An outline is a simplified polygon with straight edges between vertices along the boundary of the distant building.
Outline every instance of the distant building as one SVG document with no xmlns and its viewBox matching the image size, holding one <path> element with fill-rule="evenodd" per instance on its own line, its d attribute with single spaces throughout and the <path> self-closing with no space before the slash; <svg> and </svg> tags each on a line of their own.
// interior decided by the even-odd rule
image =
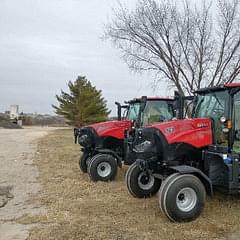
<svg viewBox="0 0 240 240">
<path fill-rule="evenodd" d="M 10 105 L 10 112 L 9 116 L 11 121 L 16 124 L 20 126 L 22 126 L 22 121 L 23 113 L 19 114 L 19 105 Z"/>
<path fill-rule="evenodd" d="M 18 119 L 19 115 L 19 105 L 10 105 L 10 118 L 11 120 Z"/>
</svg>

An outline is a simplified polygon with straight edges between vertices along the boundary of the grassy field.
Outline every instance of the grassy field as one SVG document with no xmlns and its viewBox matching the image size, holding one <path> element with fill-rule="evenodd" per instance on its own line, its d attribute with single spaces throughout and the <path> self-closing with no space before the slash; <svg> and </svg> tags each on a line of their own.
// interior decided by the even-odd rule
<svg viewBox="0 0 240 240">
<path fill-rule="evenodd" d="M 31 200 L 45 206 L 48 210 L 47 215 L 35 216 L 25 216 L 19 220 L 22 223 L 27 224 L 40 223 L 40 227 L 34 228 L 30 234 L 29 239 L 34 240 L 69 239 L 111 239 L 115 240 L 130 239 L 144 240 L 157 239 L 192 239 L 225 239 L 230 233 L 240 230 L 240 197 L 234 197 L 217 194 L 213 199 L 208 198 L 207 204 L 203 213 L 196 221 L 189 223 L 181 224 L 171 223 L 159 210 L 157 196 L 150 199 L 136 199 L 129 195 L 124 181 L 124 177 L 127 168 L 125 167 L 119 170 L 116 181 L 107 183 L 98 182 L 94 183 L 90 181 L 87 174 L 79 172 L 78 161 L 80 155 L 79 146 L 74 144 L 71 130 L 58 130 L 42 139 L 39 145 L 39 153 L 35 161 L 40 171 L 40 178 L 43 188 L 42 192 Z"/>
</svg>

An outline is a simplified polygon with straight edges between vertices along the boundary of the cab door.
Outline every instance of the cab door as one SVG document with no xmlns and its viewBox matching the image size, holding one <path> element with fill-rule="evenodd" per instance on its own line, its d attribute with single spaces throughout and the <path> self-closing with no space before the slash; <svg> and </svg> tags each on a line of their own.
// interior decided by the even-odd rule
<svg viewBox="0 0 240 240">
<path fill-rule="evenodd" d="M 233 129 L 233 148 L 234 152 L 239 153 L 240 153 L 240 92 L 239 92 L 235 94 L 233 100 Z"/>
</svg>

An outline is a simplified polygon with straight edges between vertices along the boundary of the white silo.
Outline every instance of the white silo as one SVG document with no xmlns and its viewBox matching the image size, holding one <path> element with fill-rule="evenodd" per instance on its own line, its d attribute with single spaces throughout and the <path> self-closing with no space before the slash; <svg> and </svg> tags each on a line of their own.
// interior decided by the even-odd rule
<svg viewBox="0 0 240 240">
<path fill-rule="evenodd" d="M 16 119 L 18 118 L 19 114 L 19 105 L 10 105 L 10 118 L 11 120 Z"/>
</svg>

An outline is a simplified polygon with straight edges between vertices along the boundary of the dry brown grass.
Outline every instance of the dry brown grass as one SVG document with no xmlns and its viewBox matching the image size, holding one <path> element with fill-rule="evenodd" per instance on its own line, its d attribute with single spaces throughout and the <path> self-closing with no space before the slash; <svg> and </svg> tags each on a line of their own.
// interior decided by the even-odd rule
<svg viewBox="0 0 240 240">
<path fill-rule="evenodd" d="M 25 224 L 40 223 L 40 227 L 33 229 L 30 234 L 29 239 L 45 240 L 58 239 L 125 239 L 172 239 L 196 239 L 216 239 L 227 236 L 230 233 L 240 229 L 240 198 L 221 195 L 217 195 L 212 199 L 208 199 L 206 207 L 202 215 L 194 222 L 183 224 L 176 224 L 172 223 L 165 217 L 161 213 L 158 206 L 158 200 L 156 196 L 150 199 L 137 199 L 130 196 L 126 188 L 124 177 L 127 168 L 120 169 L 116 181 L 107 183 L 98 182 L 94 183 L 89 180 L 88 175 L 80 172 L 78 167 L 79 151 L 79 146 L 73 144 L 72 132 L 69 130 L 58 130 L 41 140 L 39 147 L 39 155 L 36 161 L 40 172 L 40 180 L 43 187 L 42 191 L 34 200 L 47 207 L 48 213 L 42 216 L 25 216 L 20 221 Z"/>
</svg>

